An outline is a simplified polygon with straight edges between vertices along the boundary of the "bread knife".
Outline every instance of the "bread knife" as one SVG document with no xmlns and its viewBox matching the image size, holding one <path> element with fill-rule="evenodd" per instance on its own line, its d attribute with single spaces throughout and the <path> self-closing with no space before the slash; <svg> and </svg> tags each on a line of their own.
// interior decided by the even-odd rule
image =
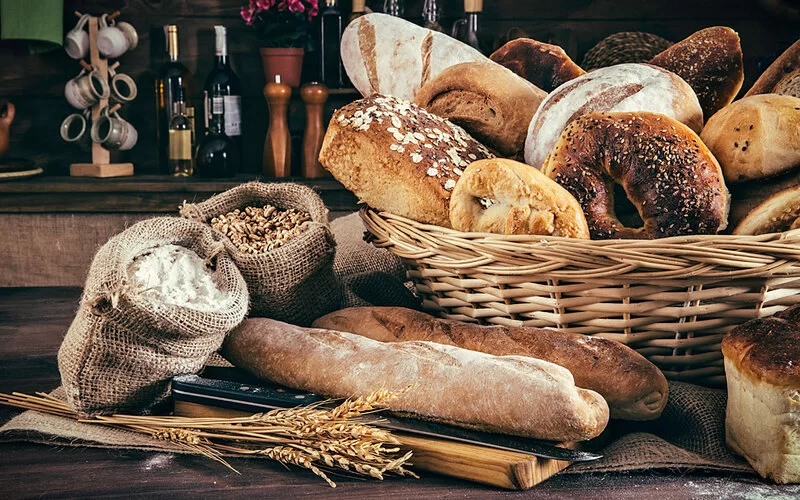
<svg viewBox="0 0 800 500">
<path fill-rule="evenodd" d="M 316 394 L 298 391 L 275 386 L 269 387 L 261 380 L 257 384 L 209 378 L 189 374 L 172 377 L 172 394 L 175 400 L 244 411 L 259 412 L 303 406 L 329 399 Z M 530 454 L 538 457 L 575 462 L 590 461 L 602 458 L 599 454 L 554 446 L 551 442 L 472 430 L 439 423 L 407 418 L 383 415 L 369 423 L 375 426 L 416 435 L 448 440 L 505 450 Z"/>
</svg>

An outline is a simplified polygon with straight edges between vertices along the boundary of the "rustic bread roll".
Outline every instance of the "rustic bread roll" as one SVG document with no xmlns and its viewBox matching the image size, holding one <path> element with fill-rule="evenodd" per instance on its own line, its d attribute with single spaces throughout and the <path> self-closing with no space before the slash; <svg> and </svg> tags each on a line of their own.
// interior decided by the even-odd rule
<svg viewBox="0 0 800 500">
<path fill-rule="evenodd" d="M 557 364 L 568 369 L 573 375 L 576 385 L 598 392 L 608 402 L 611 418 L 634 420 L 651 420 L 659 417 L 667 402 L 668 384 L 660 370 L 641 355 L 619 342 L 551 329 L 522 327 L 486 326 L 435 318 L 427 314 L 404 308 L 392 307 L 359 307 L 345 309 L 328 314 L 315 320 L 314 327 L 353 333 L 383 342 L 428 341 L 455 346 L 498 356 L 527 356 Z"/>
<path fill-rule="evenodd" d="M 696 96 L 690 86 L 675 74 L 660 68 L 644 64 L 622 64 L 599 69 L 564 84 L 549 95 L 541 105 L 531 121 L 525 145 L 525 162 L 540 169 L 546 156 L 553 148 L 562 132 L 570 122 L 582 115 L 590 112 L 635 111 L 647 111 L 664 114 L 681 122 L 698 132 L 703 127 L 702 111 Z"/>
<path fill-rule="evenodd" d="M 744 80 L 743 57 L 738 34 L 730 28 L 718 26 L 704 29 L 697 32 L 660 53 L 650 60 L 650 64 L 669 70 L 684 79 L 696 93 L 706 120 L 712 116 L 715 112 L 731 103 L 740 89 Z"/>
<path fill-rule="evenodd" d="M 762 74 L 744 96 L 747 97 L 762 94 L 774 93 L 775 86 L 788 74 L 800 67 L 800 40 L 798 40 L 783 52 Z"/>
<path fill-rule="evenodd" d="M 471 161 L 494 156 L 460 127 L 409 102 L 378 94 L 345 105 L 336 111 L 331 120 L 320 151 L 319 161 L 340 182 L 362 200 L 372 207 L 423 222 L 449 227 L 449 201 L 451 193 L 463 171 Z"/>
<path fill-rule="evenodd" d="M 720 167 L 714 157 L 691 129 L 677 121 L 657 113 L 591 113 L 578 118 L 569 125 L 544 163 L 543 172 L 566 188 L 581 203 L 593 239 L 622 238 L 656 238 L 695 234 L 714 234 L 726 227 L 729 208 L 729 196 Z M 614 183 L 621 184 L 645 225 L 640 228 L 625 227 L 617 218 L 614 209 Z"/>
<path fill-rule="evenodd" d="M 756 235 L 770 233 L 781 232 L 796 228 L 800 223 L 800 186 L 794 187 L 777 193 L 761 203 L 744 218 L 734 230 L 732 234 L 743 235 Z"/>
<path fill-rule="evenodd" d="M 487 58 L 473 48 L 445 34 L 423 28 L 397 17 L 378 13 L 369 13 L 350 22 L 342 35 L 341 48 L 342 61 L 347 74 L 356 89 L 365 97 L 376 93 L 392 95 L 400 99 L 412 100 L 418 89 L 449 66 L 463 62 L 489 62 Z"/>
<path fill-rule="evenodd" d="M 795 306 L 773 317 L 754 319 L 734 328 L 723 340 L 722 345 L 728 393 L 726 413 L 726 441 L 730 449 L 745 457 L 751 465 L 762 477 L 769 478 L 778 483 L 800 483 L 800 326 L 797 321 L 800 306 Z"/>
<path fill-rule="evenodd" d="M 800 98 L 800 68 L 798 68 L 784 76 L 773 88 L 773 93 L 784 95 L 787 95 Z"/>
<path fill-rule="evenodd" d="M 520 38 L 507 42 L 490 56 L 491 60 L 504 66 L 544 91 L 549 93 L 562 84 L 586 73 L 583 69 L 573 62 L 561 47 L 526 38 Z"/>
<path fill-rule="evenodd" d="M 589 239 L 589 230 L 581 207 L 572 195 L 557 183 L 530 166 L 512 160 L 495 158 L 473 162 L 467 167 L 452 193 L 450 203 L 450 221 L 453 228 L 460 231 L 490 232 L 502 234 L 530 234 Z"/>
<path fill-rule="evenodd" d="M 770 94 L 763 94 L 744 98 L 733 103 L 715 114 L 708 122 L 701 134 L 701 138 L 719 161 L 727 181 L 732 183 L 778 175 L 800 165 L 800 98 Z"/>
<path fill-rule="evenodd" d="M 297 389 L 306 390 L 332 397 L 365 396 L 379 389 L 386 389 L 397 394 L 397 399 L 388 403 L 388 409 L 416 414 L 428 418 L 489 431 L 557 441 L 573 441 L 590 439 L 600 434 L 608 422 L 608 405 L 596 392 L 575 387 L 570 371 L 551 363 L 521 356 L 494 356 L 430 342 L 383 343 L 352 334 L 320 329 L 306 329 L 264 318 L 252 318 L 227 336 L 222 352 L 226 359 L 257 376 Z"/>
<path fill-rule="evenodd" d="M 528 125 L 533 115 L 547 94 L 502 66 L 491 62 L 468 62 L 454 65 L 444 70 L 419 89 L 413 102 L 434 114 L 445 118 L 462 127 L 475 138 L 502 155 L 510 157 L 521 155 L 524 145 Z"/>
</svg>

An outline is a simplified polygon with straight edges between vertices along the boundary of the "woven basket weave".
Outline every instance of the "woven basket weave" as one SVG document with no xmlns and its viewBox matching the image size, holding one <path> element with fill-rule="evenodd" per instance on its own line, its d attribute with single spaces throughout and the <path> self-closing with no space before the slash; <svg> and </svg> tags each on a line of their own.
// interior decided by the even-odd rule
<svg viewBox="0 0 800 500">
<path fill-rule="evenodd" d="M 690 236 L 648 240 L 608 240 L 598 241 L 460 232 L 417 222 L 388 213 L 362 208 L 361 215 L 376 247 L 386 248 L 403 259 L 428 312 L 445 318 L 515 326 L 554 327 L 577 333 L 596 335 L 626 343 L 656 364 L 671 379 L 713 386 L 724 384 L 724 371 L 720 343 L 725 333 L 747 319 L 771 315 L 800 301 L 800 230 L 757 236 Z"/>
<path fill-rule="evenodd" d="M 587 71 L 594 69 L 625 63 L 646 63 L 656 55 L 673 45 L 670 41 L 656 35 L 644 32 L 621 32 L 606 37 L 588 50 L 580 66 Z"/>
</svg>

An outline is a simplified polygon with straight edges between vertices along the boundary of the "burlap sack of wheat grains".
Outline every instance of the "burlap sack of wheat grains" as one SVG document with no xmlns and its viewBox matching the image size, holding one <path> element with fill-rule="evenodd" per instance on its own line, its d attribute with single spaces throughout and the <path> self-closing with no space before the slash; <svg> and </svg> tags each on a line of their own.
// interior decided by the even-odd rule
<svg viewBox="0 0 800 500">
<path fill-rule="evenodd" d="M 160 217 L 139 222 L 109 240 L 96 254 L 90 267 L 78 311 L 59 350 L 58 363 L 68 402 L 78 411 L 86 416 L 117 413 L 149 413 L 167 400 L 170 377 L 178 374 L 198 372 L 221 344 L 226 334 L 244 319 L 249 305 L 245 281 L 227 253 L 219 237 L 205 225 L 176 217 Z M 156 295 L 142 289 L 129 278 L 129 266 L 135 258 L 156 247 L 169 244 L 184 247 L 196 253 L 212 270 L 212 280 L 224 297 L 209 311 L 167 303 Z"/>
<path fill-rule="evenodd" d="M 245 278 L 250 292 L 251 316 L 262 316 L 302 326 L 308 326 L 317 318 L 341 307 L 343 294 L 342 286 L 334 272 L 335 241 L 328 224 L 328 211 L 321 199 L 310 187 L 292 183 L 270 183 L 250 182 L 216 195 L 203 202 L 192 204 L 185 203 L 179 211 L 183 217 L 208 224 L 214 217 L 249 206 L 263 207 L 267 203 L 283 210 L 292 209 L 308 212 L 311 217 L 302 232 L 280 247 L 263 253 L 249 254 L 241 252 L 233 242 L 223 235 L 222 238 L 228 252 Z"/>
</svg>

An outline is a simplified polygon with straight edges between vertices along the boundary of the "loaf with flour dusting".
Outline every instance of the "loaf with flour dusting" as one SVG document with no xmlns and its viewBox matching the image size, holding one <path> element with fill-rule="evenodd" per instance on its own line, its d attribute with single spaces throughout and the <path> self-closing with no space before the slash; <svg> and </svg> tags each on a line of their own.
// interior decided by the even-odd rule
<svg viewBox="0 0 800 500">
<path fill-rule="evenodd" d="M 303 328 L 264 318 L 251 318 L 227 336 L 222 352 L 226 359 L 257 376 L 292 388 L 310 391 L 332 397 L 365 396 L 379 389 L 387 389 L 398 396 L 387 404 L 390 409 L 458 425 L 490 431 L 556 441 L 573 441 L 590 439 L 600 434 L 607 424 L 609 410 L 605 400 L 596 392 L 576 387 L 569 371 L 555 364 L 520 356 L 495 356 L 432 342 L 383 343 L 353 334 L 313 328 Z"/>
</svg>

